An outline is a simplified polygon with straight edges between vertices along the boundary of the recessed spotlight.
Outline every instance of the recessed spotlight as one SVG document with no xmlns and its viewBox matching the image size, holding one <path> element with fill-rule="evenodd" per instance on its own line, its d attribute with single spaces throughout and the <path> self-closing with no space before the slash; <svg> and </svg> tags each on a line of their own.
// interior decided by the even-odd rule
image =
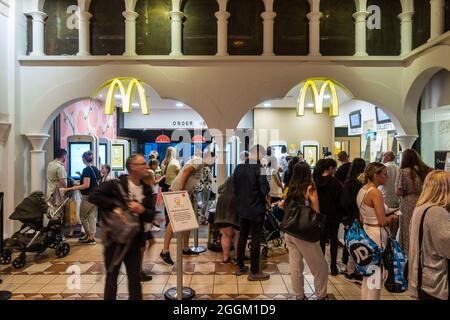
<svg viewBox="0 0 450 320">
<path fill-rule="evenodd" d="M 133 103 L 132 104 L 133 107 L 138 107 L 140 104 L 136 102 L 135 102 Z"/>
<path fill-rule="evenodd" d="M 263 103 L 264 107 L 271 107 L 272 106 L 271 103 L 264 103 L 264 105 Z"/>
<path fill-rule="evenodd" d="M 176 102 L 176 107 L 182 107 L 185 105 L 183 103 L 179 102 L 177 104 Z"/>
<path fill-rule="evenodd" d="M 324 95 L 325 100 L 326 99 L 330 99 L 331 96 L 329 95 Z"/>
<path fill-rule="evenodd" d="M 308 103 L 307 105 L 308 107 L 312 107 L 315 105 L 312 103 Z"/>
<path fill-rule="evenodd" d="M 115 96 L 115 99 L 120 99 L 121 97 L 121 95 L 119 94 L 115 94 L 114 98 Z"/>
</svg>

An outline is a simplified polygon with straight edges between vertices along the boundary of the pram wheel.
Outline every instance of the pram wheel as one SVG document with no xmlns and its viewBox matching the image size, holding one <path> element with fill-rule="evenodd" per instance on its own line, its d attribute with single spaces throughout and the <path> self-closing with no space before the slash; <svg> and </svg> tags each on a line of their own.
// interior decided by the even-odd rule
<svg viewBox="0 0 450 320">
<path fill-rule="evenodd" d="M 56 247 L 55 252 L 55 253 L 58 258 L 62 258 L 66 256 L 67 256 L 70 251 L 70 247 L 69 244 L 65 243 L 61 243 Z"/>
<path fill-rule="evenodd" d="M 19 269 L 24 267 L 26 263 L 26 257 L 25 253 L 21 253 L 17 258 L 13 260 L 13 266 L 15 269 Z"/>
<path fill-rule="evenodd" d="M 277 238 L 278 239 L 273 239 L 272 242 L 275 247 L 277 247 L 281 246 L 282 242 L 282 240 Z"/>
<path fill-rule="evenodd" d="M 5 251 L 0 257 L 0 264 L 3 265 L 9 264 L 11 262 L 11 258 L 12 252 L 9 250 L 5 250 Z"/>
<path fill-rule="evenodd" d="M 273 250 L 271 248 L 267 247 L 263 247 L 262 251 L 262 255 L 267 258 L 272 257 L 273 255 Z"/>
</svg>

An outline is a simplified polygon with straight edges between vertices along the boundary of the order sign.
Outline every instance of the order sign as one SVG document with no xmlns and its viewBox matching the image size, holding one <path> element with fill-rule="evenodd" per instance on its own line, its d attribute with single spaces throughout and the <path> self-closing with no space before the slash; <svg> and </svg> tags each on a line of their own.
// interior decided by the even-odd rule
<svg viewBox="0 0 450 320">
<path fill-rule="evenodd" d="M 172 228 L 175 233 L 189 230 L 198 229 L 199 227 L 196 214 L 195 214 L 187 191 L 176 191 L 172 192 L 163 192 L 162 194 L 165 205 L 168 212 L 169 218 Z"/>
</svg>

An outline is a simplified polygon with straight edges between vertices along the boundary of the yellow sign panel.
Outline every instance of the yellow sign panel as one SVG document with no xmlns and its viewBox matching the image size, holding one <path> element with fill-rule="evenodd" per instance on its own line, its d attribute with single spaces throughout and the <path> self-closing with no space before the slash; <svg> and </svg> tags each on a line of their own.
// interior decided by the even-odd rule
<svg viewBox="0 0 450 320">
<path fill-rule="evenodd" d="M 314 113 L 322 113 L 324 105 L 324 98 L 327 88 L 331 97 L 331 101 L 329 107 L 330 111 L 329 112 L 330 116 L 339 116 L 339 102 L 338 100 L 336 86 L 333 81 L 326 79 L 309 79 L 304 82 L 303 87 L 300 91 L 298 102 L 297 111 L 297 116 L 303 116 L 305 108 L 307 93 L 310 89 L 314 107 Z M 324 81 L 319 91 L 316 85 L 316 81 Z"/>
<path fill-rule="evenodd" d="M 110 80 L 102 84 L 97 90 L 94 95 L 94 99 L 100 91 L 107 87 L 107 92 L 105 100 L 105 108 L 104 113 L 111 116 L 114 112 L 115 94 L 118 88 L 119 89 L 122 106 L 122 111 L 127 113 L 132 112 L 132 103 L 134 95 L 136 88 L 139 94 L 140 104 L 142 114 L 149 114 L 148 100 L 143 87 L 141 81 L 134 78 L 119 77 Z M 124 83 L 128 86 L 125 89 Z"/>
</svg>

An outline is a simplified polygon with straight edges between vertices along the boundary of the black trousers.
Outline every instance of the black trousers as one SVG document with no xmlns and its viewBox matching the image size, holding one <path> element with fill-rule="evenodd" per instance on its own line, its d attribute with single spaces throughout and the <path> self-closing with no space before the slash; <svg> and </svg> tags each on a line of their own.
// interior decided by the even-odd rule
<svg viewBox="0 0 450 320">
<path fill-rule="evenodd" d="M 326 244 L 329 239 L 330 242 L 330 252 L 331 260 L 330 265 L 333 265 L 332 266 L 337 264 L 338 242 L 338 237 L 339 223 L 335 223 L 331 222 L 332 223 L 325 223 L 324 230 L 321 237 L 320 244 L 322 251 L 325 256 L 325 252 Z"/>
<path fill-rule="evenodd" d="M 263 236 L 263 232 L 264 218 L 260 221 L 256 221 L 240 218 L 240 232 L 238 244 L 237 257 L 237 265 L 242 268 L 244 265 L 245 250 L 249 234 L 251 237 L 251 242 L 250 255 L 251 265 L 250 269 L 253 274 L 259 273 L 260 267 L 260 248 L 261 240 Z"/>
<path fill-rule="evenodd" d="M 142 292 L 140 279 L 141 267 L 141 257 L 139 237 L 136 237 L 124 257 L 123 262 L 125 264 L 128 280 L 129 300 L 142 300 Z M 111 272 L 107 272 L 109 267 L 113 261 L 115 252 L 118 245 L 117 244 L 113 244 L 105 248 L 104 253 L 105 263 L 105 267 L 107 271 L 105 284 L 104 300 L 116 300 L 117 296 L 117 282 L 120 269 L 121 263 L 113 268 Z"/>
<path fill-rule="evenodd" d="M 342 256 L 342 263 L 346 265 L 347 265 L 347 264 L 349 260 L 349 253 L 346 246 L 344 246 Z M 344 240 L 347 234 L 349 229 L 348 230 L 346 226 L 345 228 L 344 235 Z"/>
</svg>

